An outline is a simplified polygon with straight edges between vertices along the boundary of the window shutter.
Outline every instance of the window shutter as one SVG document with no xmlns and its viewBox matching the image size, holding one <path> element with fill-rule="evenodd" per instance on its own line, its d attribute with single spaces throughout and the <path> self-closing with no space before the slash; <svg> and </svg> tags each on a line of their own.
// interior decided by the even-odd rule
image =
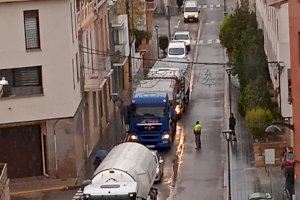
<svg viewBox="0 0 300 200">
<path fill-rule="evenodd" d="M 39 28 L 38 19 L 38 11 L 36 10 L 32 10 L 34 11 L 25 11 L 24 14 L 24 21 L 25 31 L 26 47 L 27 49 L 31 49 L 40 48 Z"/>
<path fill-rule="evenodd" d="M 16 71 L 14 72 L 15 78 L 15 86 L 40 86 L 41 84 L 41 67 L 29 67 L 25 68 L 13 69 Z"/>
</svg>

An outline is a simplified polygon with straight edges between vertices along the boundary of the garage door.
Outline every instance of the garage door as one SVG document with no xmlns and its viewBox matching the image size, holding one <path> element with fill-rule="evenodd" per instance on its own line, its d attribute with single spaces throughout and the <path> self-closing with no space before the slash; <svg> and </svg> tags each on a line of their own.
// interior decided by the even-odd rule
<svg viewBox="0 0 300 200">
<path fill-rule="evenodd" d="M 42 159 L 41 140 L 41 136 L 40 125 L 32 125 L 30 126 L 24 126 L 9 128 L 0 128 L 0 162 L 4 162 L 8 163 L 8 174 L 9 178 L 19 178 L 24 177 L 37 176 L 42 175 Z"/>
</svg>

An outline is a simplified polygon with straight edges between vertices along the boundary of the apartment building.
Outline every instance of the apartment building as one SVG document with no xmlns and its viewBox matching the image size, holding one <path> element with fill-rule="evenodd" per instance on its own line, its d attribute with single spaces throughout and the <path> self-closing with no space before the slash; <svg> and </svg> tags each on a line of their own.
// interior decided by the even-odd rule
<svg viewBox="0 0 300 200">
<path fill-rule="evenodd" d="M 300 23 L 299 25 L 300 19 L 300 2 L 295 0 L 289 0 L 289 22 L 290 44 L 290 52 L 291 74 L 292 100 L 293 104 L 293 109 L 294 131 L 294 139 L 295 145 L 294 143 L 295 157 L 295 188 L 297 199 L 300 197 L 300 162 L 299 164 L 300 156 L 300 91 L 300 78 L 299 80 L 300 74 Z"/>
<path fill-rule="evenodd" d="M 129 37 L 128 22 L 128 18 L 126 14 L 117 14 L 117 5 L 116 1 L 110 0 L 108 9 L 109 17 L 109 22 L 110 44 L 110 49 L 114 56 L 112 58 L 112 67 L 114 71 L 113 74 L 113 92 L 118 94 L 124 99 L 129 96 L 130 86 L 129 74 L 130 74 L 129 62 L 128 58 L 129 54 Z"/>
<path fill-rule="evenodd" d="M 112 77 L 113 71 L 111 65 L 111 57 L 108 15 L 108 2 L 105 0 L 77 0 L 78 10 L 77 14 L 78 18 L 78 28 L 80 48 L 80 58 L 83 71 L 84 97 L 84 136 L 85 144 L 84 146 L 87 158 L 88 157 L 101 137 L 105 137 L 105 129 L 106 129 L 114 111 L 114 103 L 111 97 L 112 91 Z"/>
<path fill-rule="evenodd" d="M 0 100 L 0 161 L 7 163 L 8 178 L 17 178 L 35 176 L 44 176 L 63 178 L 76 177 L 84 161 L 83 142 L 82 113 L 79 60 L 78 37 L 76 29 L 76 4 L 74 0 L 62 0 L 58 1 L 50 0 L 0 0 L 0 25 L 1 29 L 0 36 L 0 77 L 4 77 L 1 83 L 6 82 Z"/>
<path fill-rule="evenodd" d="M 256 11 L 257 19 L 259 27 L 263 30 L 264 34 L 265 51 L 269 62 L 269 67 L 270 77 L 272 81 L 277 99 L 280 111 L 282 116 L 290 121 L 293 115 L 292 109 L 291 92 L 291 76 L 290 53 L 289 21 L 288 10 L 289 6 L 288 1 L 284 0 L 256 0 Z"/>
</svg>

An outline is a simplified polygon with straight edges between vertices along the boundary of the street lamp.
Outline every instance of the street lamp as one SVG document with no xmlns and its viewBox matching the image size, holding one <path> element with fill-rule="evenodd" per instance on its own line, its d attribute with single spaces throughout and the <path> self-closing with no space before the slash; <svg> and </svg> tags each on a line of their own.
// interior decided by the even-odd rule
<svg viewBox="0 0 300 200">
<path fill-rule="evenodd" d="M 231 80 L 232 68 L 228 67 L 227 67 L 225 69 L 228 76 L 229 84 L 229 107 L 230 113 L 232 113 L 232 109 L 231 94 Z"/>
<path fill-rule="evenodd" d="M 233 130 L 229 129 L 227 130 L 223 130 L 222 132 L 225 137 L 225 138 L 227 142 L 227 165 L 228 181 L 228 200 L 231 200 L 231 177 L 230 170 L 231 172 L 230 167 L 230 147 L 229 142 L 232 141 L 232 137 L 231 136 L 233 132 Z"/>
<path fill-rule="evenodd" d="M 157 25 L 155 25 L 156 34 L 157 46 L 157 58 L 159 58 L 159 44 L 158 31 L 159 26 Z"/>
<path fill-rule="evenodd" d="M 282 62 L 278 62 L 277 65 L 278 78 L 278 82 L 279 90 L 278 88 L 279 102 L 279 106 L 280 114 L 282 109 L 281 106 L 282 108 L 281 101 L 281 77 L 282 71 L 284 67 L 284 63 Z"/>
</svg>

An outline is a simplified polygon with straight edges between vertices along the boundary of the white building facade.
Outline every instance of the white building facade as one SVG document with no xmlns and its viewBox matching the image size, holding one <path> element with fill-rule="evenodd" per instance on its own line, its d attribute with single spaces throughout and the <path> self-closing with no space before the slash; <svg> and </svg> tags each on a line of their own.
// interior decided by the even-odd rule
<svg viewBox="0 0 300 200">
<path fill-rule="evenodd" d="M 260 28 L 264 31 L 265 48 L 265 53 L 266 51 L 268 61 L 274 62 L 278 62 L 281 64 L 273 63 L 269 63 L 269 69 L 270 75 L 276 94 L 281 114 L 285 118 L 291 119 L 292 115 L 291 89 L 290 72 L 290 45 L 289 28 L 288 5 L 288 1 L 280 0 L 256 0 L 256 12 L 259 29 Z"/>
<path fill-rule="evenodd" d="M 0 161 L 8 163 L 8 177 L 15 178 L 46 175 L 52 177 L 76 177 L 84 162 L 82 114 L 82 100 L 81 96 L 78 36 L 76 26 L 76 2 L 72 0 L 41 0 L 37 1 L 23 0 L 0 0 L 0 25 L 1 29 L 0 36 L 0 76 L 5 78 L 8 82 L 0 98 Z"/>
</svg>

